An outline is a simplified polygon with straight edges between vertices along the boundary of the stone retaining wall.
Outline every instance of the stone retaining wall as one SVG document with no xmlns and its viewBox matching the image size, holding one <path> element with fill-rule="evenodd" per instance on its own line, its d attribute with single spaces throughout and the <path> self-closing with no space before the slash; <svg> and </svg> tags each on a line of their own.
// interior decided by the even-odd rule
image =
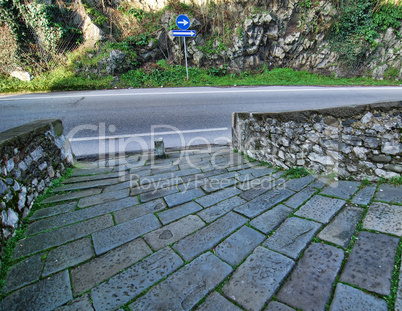
<svg viewBox="0 0 402 311">
<path fill-rule="evenodd" d="M 264 161 L 286 168 L 297 166 L 306 168 L 324 174 L 335 173 L 343 177 L 348 177 L 352 176 L 357 179 L 377 180 L 381 177 L 391 178 L 402 173 L 402 142 L 401 138 L 402 126 L 402 102 L 391 102 L 338 108 L 278 113 L 234 113 L 232 127 L 233 147 L 260 161 Z"/>
<path fill-rule="evenodd" d="M 14 234 L 15 230 L 20 224 L 23 217 L 27 216 L 37 196 L 43 193 L 50 184 L 52 179 L 60 177 L 66 169 L 74 164 L 74 158 L 69 141 L 63 134 L 63 126 L 61 120 L 40 120 L 18 127 L 0 133 L 0 211 L 1 215 L 0 220 L 1 231 L 0 236 L 0 255 L 1 255 L 5 241 Z"/>
</svg>

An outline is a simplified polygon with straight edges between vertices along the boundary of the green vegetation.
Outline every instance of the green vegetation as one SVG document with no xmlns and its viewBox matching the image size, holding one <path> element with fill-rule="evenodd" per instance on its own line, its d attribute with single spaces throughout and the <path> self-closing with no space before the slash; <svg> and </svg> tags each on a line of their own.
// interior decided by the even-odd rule
<svg viewBox="0 0 402 311">
<path fill-rule="evenodd" d="M 359 0 L 351 0 L 341 3 L 339 10 L 339 18 L 332 26 L 330 35 L 331 39 L 332 48 L 341 55 L 341 60 L 348 66 L 353 69 L 360 69 L 372 54 L 378 46 L 379 32 L 391 27 L 398 30 L 401 24 L 402 16 L 402 5 L 396 1 L 389 1 Z"/>
<path fill-rule="evenodd" d="M 143 68 L 132 70 L 120 76 L 120 82 L 114 85 L 112 75 L 104 77 L 95 74 L 89 75 L 77 75 L 65 67 L 61 67 L 49 72 L 43 74 L 37 77 L 31 82 L 24 82 L 12 77 L 0 76 L 0 92 L 4 93 L 23 92 L 37 92 L 63 90 L 90 90 L 120 88 L 173 87 L 194 86 L 245 86 L 252 85 L 256 86 L 269 85 L 350 85 L 358 86 L 361 85 L 399 85 L 400 82 L 393 80 L 382 80 L 380 81 L 369 78 L 362 77 L 354 78 L 337 78 L 314 74 L 304 71 L 297 71 L 287 68 L 278 68 L 271 71 L 257 71 L 244 72 L 237 74 L 216 74 L 213 69 L 189 68 L 189 81 L 186 80 L 186 71 L 184 66 L 176 65 L 167 66 L 163 59 L 156 64 L 149 64 Z M 81 67 L 82 63 L 83 58 L 81 58 Z"/>
<path fill-rule="evenodd" d="M 396 176 L 391 178 L 388 182 L 391 184 L 396 185 L 402 185 L 402 175 L 398 176 Z"/>
<path fill-rule="evenodd" d="M 84 7 L 86 12 L 90 17 L 91 15 L 91 20 L 96 24 L 100 26 L 104 26 L 102 25 L 107 24 L 110 22 L 108 17 L 107 17 L 102 13 L 88 3 L 87 2 L 83 2 Z"/>
<path fill-rule="evenodd" d="M 247 39 L 247 33 L 243 28 L 244 18 L 250 18 L 255 14 L 269 13 L 266 5 L 255 6 L 245 4 L 243 11 L 233 10 L 231 1 L 210 1 L 203 5 L 199 5 L 193 2 L 186 4 L 178 0 L 169 0 L 163 10 L 149 11 L 133 6 L 133 2 L 122 0 L 115 10 L 105 4 L 97 6 L 88 1 L 84 1 L 83 5 L 93 22 L 101 28 L 109 43 L 99 43 L 94 50 L 86 51 L 78 47 L 83 40 L 81 31 L 74 25 L 72 17 L 75 9 L 73 1 L 63 1 L 50 5 L 34 1 L 27 6 L 20 0 L 0 0 L 0 44 L 5 47 L 0 52 L 0 93 L 67 90 L 101 89 L 135 87 L 186 86 L 277 85 L 400 85 L 396 80 L 400 71 L 392 67 L 386 68 L 384 81 L 376 81 L 366 78 L 342 79 L 295 71 L 285 68 L 278 68 L 270 71 L 265 67 L 239 73 L 227 72 L 225 52 L 232 46 L 234 34 L 242 40 Z M 402 5 L 400 0 L 331 0 L 339 13 L 333 25 L 323 25 L 319 18 L 321 9 L 319 0 L 302 0 L 298 3 L 301 22 L 310 12 L 315 11 L 317 17 L 309 24 L 317 30 L 328 29 L 332 49 L 341 55 L 339 62 L 353 69 L 353 75 L 364 69 L 379 44 L 380 33 L 391 27 L 395 29 L 398 36 L 402 17 Z M 190 68 L 190 82 L 185 79 L 185 69 L 181 66 L 168 64 L 165 60 L 155 63 L 141 63 L 136 54 L 147 45 L 158 46 L 157 39 L 161 31 L 176 28 L 173 16 L 184 13 L 200 22 L 194 26 L 201 40 L 197 44 L 197 48 L 208 56 L 218 54 L 223 66 L 213 66 L 209 68 Z M 112 49 L 117 49 L 126 53 L 129 57 L 132 70 L 119 77 L 121 82 L 113 81 L 113 77 L 107 75 L 109 71 L 98 64 L 107 57 Z M 16 65 L 34 74 L 34 80 L 28 83 L 19 81 L 5 75 Z M 166 59 L 171 59 L 171 55 L 159 46 Z M 41 40 L 37 40 L 38 33 L 42 35 Z M 394 53 L 398 52 L 396 47 Z"/>
<path fill-rule="evenodd" d="M 300 178 L 306 176 L 308 176 L 310 173 L 303 167 L 292 167 L 282 173 L 282 177 L 284 177 L 288 179 L 293 179 Z"/>
<path fill-rule="evenodd" d="M 20 0 L 2 0 L 0 3 L 0 28 L 3 29 L 1 38 L 2 50 L 0 53 L 0 72 L 6 72 L 11 68 L 18 66 L 22 67 L 28 70 L 32 73 L 41 73 L 55 67 L 59 64 L 64 53 L 69 50 L 77 47 L 83 40 L 81 29 L 74 24 L 71 11 L 74 4 L 67 1 L 59 5 L 49 5 L 35 1 L 27 4 Z"/>
</svg>

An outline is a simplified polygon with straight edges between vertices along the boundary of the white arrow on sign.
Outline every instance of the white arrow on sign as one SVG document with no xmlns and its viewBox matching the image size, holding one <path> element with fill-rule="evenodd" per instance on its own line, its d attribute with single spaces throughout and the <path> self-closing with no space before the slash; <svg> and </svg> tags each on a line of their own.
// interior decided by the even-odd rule
<svg viewBox="0 0 402 311">
<path fill-rule="evenodd" d="M 173 36 L 177 36 L 190 37 L 195 37 L 196 35 L 196 31 L 192 30 L 186 30 L 188 31 L 184 30 L 185 31 L 172 30 L 172 32 Z"/>
<path fill-rule="evenodd" d="M 183 24 L 185 27 L 189 22 L 187 20 L 184 20 L 176 22 L 179 24 Z"/>
</svg>

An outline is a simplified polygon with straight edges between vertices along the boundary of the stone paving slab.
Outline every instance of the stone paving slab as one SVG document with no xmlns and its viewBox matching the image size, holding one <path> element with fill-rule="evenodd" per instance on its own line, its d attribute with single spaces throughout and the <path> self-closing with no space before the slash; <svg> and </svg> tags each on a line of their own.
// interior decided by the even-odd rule
<svg viewBox="0 0 402 311">
<path fill-rule="evenodd" d="M 292 311 L 296 310 L 286 305 L 276 301 L 273 301 L 269 303 L 267 309 L 266 307 L 265 311 Z"/>
<path fill-rule="evenodd" d="M 123 199 L 102 204 L 67 213 L 51 217 L 51 218 L 42 219 L 30 224 L 26 232 L 26 235 L 31 235 L 48 230 L 54 229 L 67 226 L 77 222 L 86 220 L 112 212 L 114 212 L 126 207 L 138 204 L 139 203 L 138 198 L 134 197 L 129 197 L 124 199 Z"/>
<path fill-rule="evenodd" d="M 168 245 L 176 242 L 190 234 L 200 229 L 206 225 L 198 216 L 193 215 L 189 215 L 177 221 L 165 226 L 162 228 L 146 234 L 144 236 L 145 241 L 150 245 L 153 250 L 158 250 Z"/>
<path fill-rule="evenodd" d="M 96 188 L 109 185 L 116 184 L 122 181 L 120 178 L 109 178 L 111 179 L 106 179 L 90 181 L 77 183 L 69 184 L 64 185 L 54 189 L 53 191 L 56 193 L 67 191 L 79 190 L 83 190 L 87 189 Z"/>
<path fill-rule="evenodd" d="M 100 311 L 114 310 L 120 306 L 128 302 L 143 291 L 156 283 L 180 267 L 183 263 L 180 257 L 169 248 L 165 248 L 151 255 L 140 262 L 111 278 L 106 282 L 91 290 L 91 296 L 95 310 Z"/>
<path fill-rule="evenodd" d="M 364 211 L 362 208 L 350 206 L 348 206 L 336 216 L 317 236 L 321 239 L 333 243 L 342 247 L 347 248 L 350 243 L 351 239 L 357 228 L 357 226 L 361 219 Z"/>
<path fill-rule="evenodd" d="M 66 213 L 73 211 L 76 207 L 77 202 L 71 202 L 69 203 L 53 206 L 46 208 L 38 210 L 30 217 L 30 220 L 35 220 L 39 219 L 53 216 Z"/>
<path fill-rule="evenodd" d="M 5 298 L 0 303 L 0 311 L 25 311 L 29 310 L 36 311 L 52 310 L 62 305 L 72 299 L 71 289 L 69 276 L 67 270 L 42 280 L 41 281 L 18 290 Z"/>
<path fill-rule="evenodd" d="M 161 226 L 157 218 L 152 214 L 147 214 L 147 215 L 140 217 L 106 229 L 93 233 L 92 236 L 94 246 L 96 254 L 99 255 L 104 253 L 125 243 L 135 239 L 142 235 L 151 231 L 157 229 Z"/>
<path fill-rule="evenodd" d="M 375 297 L 360 290 L 344 284 L 338 282 L 335 292 L 334 297 L 329 311 L 336 311 L 340 310 L 349 311 L 387 311 L 388 307 L 386 301 L 382 299 Z M 399 311 L 396 308 L 395 311 Z"/>
<path fill-rule="evenodd" d="M 167 166 L 157 167 L 151 169 L 151 173 L 150 176 L 159 174 L 164 173 L 174 172 L 179 170 L 179 166 L 177 164 L 175 165 L 171 165 Z"/>
<path fill-rule="evenodd" d="M 173 189 L 182 184 L 183 184 L 183 182 L 181 178 L 173 177 L 173 178 L 165 180 L 161 182 L 151 183 L 144 185 L 139 185 L 135 183 L 131 183 L 131 188 L 130 195 L 132 196 L 136 196 L 140 194 L 142 194 L 154 192 L 161 189 Z"/>
<path fill-rule="evenodd" d="M 326 197 L 318 195 L 316 195 L 313 197 L 295 213 L 295 215 L 306 218 L 312 219 L 321 223 L 326 224 L 330 221 L 333 216 L 347 203 L 342 200 L 331 198 Z"/>
<path fill-rule="evenodd" d="M 174 186 L 170 186 L 170 187 L 158 189 L 143 193 L 140 194 L 140 201 L 143 202 L 148 202 L 158 198 L 161 198 L 172 194 L 180 192 L 178 188 Z"/>
<path fill-rule="evenodd" d="M 379 231 L 381 232 L 393 234 L 402 237 L 402 206 L 395 205 L 391 205 L 384 203 L 376 203 L 378 202 L 372 204 L 369 208 L 368 212 L 363 222 L 363 228 L 368 229 Z"/>
<path fill-rule="evenodd" d="M 332 246 L 313 243 L 306 250 L 288 279 L 282 287 L 276 297 L 280 301 L 285 303 L 290 306 L 304 310 L 324 310 L 331 297 L 332 288 L 339 270 L 340 270 L 344 255 L 343 251 Z"/>
<path fill-rule="evenodd" d="M 383 234 L 376 234 L 362 231 L 358 235 L 358 239 L 350 255 L 342 273 L 340 280 L 359 287 L 382 295 L 389 295 L 391 288 L 391 282 L 397 246 L 399 242 L 397 238 L 388 236 Z"/>
<path fill-rule="evenodd" d="M 245 203 L 246 201 L 237 196 L 227 199 L 215 205 L 205 209 L 196 214 L 201 217 L 205 222 L 210 223 L 214 221 L 218 218 L 224 215 L 235 208 L 236 207 Z"/>
<path fill-rule="evenodd" d="M 375 197 L 376 200 L 382 201 L 390 203 L 402 203 L 402 185 L 397 186 L 388 184 L 383 184 L 378 187 L 378 190 Z"/>
<path fill-rule="evenodd" d="M 247 203 L 234 209 L 235 211 L 244 215 L 251 218 L 255 217 L 261 214 L 274 206 L 279 203 L 285 200 L 295 193 L 291 190 L 281 188 L 277 189 L 275 188 Z"/>
<path fill-rule="evenodd" d="M 330 184 L 324 188 L 321 192 L 321 194 L 329 195 L 332 196 L 343 199 L 349 199 L 358 189 L 361 183 L 360 182 L 350 181 L 338 181 Z"/>
<path fill-rule="evenodd" d="M 276 170 L 273 168 L 269 168 L 262 166 L 258 167 L 257 165 L 256 167 L 250 168 L 247 172 L 252 174 L 253 176 L 258 178 L 259 177 L 265 176 L 270 174 L 274 172 Z"/>
<path fill-rule="evenodd" d="M 203 304 L 199 306 L 196 310 L 199 311 L 217 311 L 215 310 L 224 311 L 242 311 L 240 308 L 235 305 L 218 293 L 216 292 L 212 292 L 207 298 Z"/>
<path fill-rule="evenodd" d="M 125 189 L 111 192 L 103 193 L 96 195 L 88 197 L 83 198 L 79 200 L 78 207 L 81 208 L 104 203 L 111 201 L 122 199 L 129 196 L 130 189 Z"/>
<path fill-rule="evenodd" d="M 106 194 L 108 192 L 113 192 L 121 190 L 129 189 L 130 192 L 133 186 L 133 182 L 134 181 L 130 180 L 128 181 L 127 181 L 112 185 L 108 186 L 105 186 L 102 192 L 102 193 Z"/>
<path fill-rule="evenodd" d="M 10 268 L 7 276 L 5 280 L 5 284 L 2 289 L 2 293 L 7 293 L 14 290 L 39 280 L 45 261 L 42 257 L 46 254 L 41 253 L 23 260 Z"/>
<path fill-rule="evenodd" d="M 145 203 L 138 205 L 131 206 L 123 209 L 118 210 L 113 213 L 116 224 L 120 224 L 136 218 L 160 211 L 166 209 L 166 204 L 163 199 L 156 199 L 156 200 Z"/>
<path fill-rule="evenodd" d="M 275 232 L 272 236 L 267 239 L 263 244 L 265 247 L 283 254 L 292 258 L 297 259 L 302 251 L 306 248 L 308 244 L 319 229 L 321 225 L 315 222 L 295 217 L 291 217 L 286 220 Z"/>
<path fill-rule="evenodd" d="M 220 180 L 214 180 L 212 183 L 210 180 L 207 182 L 202 186 L 200 187 L 208 194 L 209 194 L 216 191 L 221 190 L 226 188 L 235 186 L 238 182 L 235 178 L 227 178 Z"/>
<path fill-rule="evenodd" d="M 115 178 L 119 177 L 124 176 L 124 173 L 116 172 L 118 173 L 109 173 L 83 176 L 75 176 L 64 181 L 63 180 L 63 184 L 67 184 L 85 182 L 98 180 Z"/>
<path fill-rule="evenodd" d="M 197 180 L 199 181 L 192 181 L 184 183 L 184 182 L 177 185 L 177 188 L 182 192 L 197 188 L 201 188 L 204 184 L 205 186 L 206 179 L 205 181 L 201 180 Z"/>
<path fill-rule="evenodd" d="M 315 181 L 309 185 L 310 187 L 318 189 L 321 189 L 329 183 L 329 179 L 325 177 L 321 177 L 317 179 Z M 317 177 L 316 175 L 315 177 Z"/>
<path fill-rule="evenodd" d="M 261 179 L 255 179 L 249 182 L 244 183 L 237 186 L 239 189 L 244 191 L 240 196 L 246 200 L 249 201 L 270 190 L 278 186 L 282 185 L 285 181 L 285 179 L 273 179 L 272 176 L 267 176 Z"/>
<path fill-rule="evenodd" d="M 224 286 L 222 290 L 226 297 L 238 303 L 248 310 L 253 311 L 261 310 L 266 303 L 270 300 L 293 267 L 294 263 L 291 259 L 262 247 L 257 247 L 254 251 L 238 269 L 234 273 L 229 280 Z"/>
<path fill-rule="evenodd" d="M 226 239 L 215 248 L 215 254 L 220 258 L 231 265 L 235 266 L 241 263 L 258 245 L 264 241 L 265 236 L 257 231 L 250 228 L 246 226 L 244 226 Z"/>
<path fill-rule="evenodd" d="M 351 202 L 354 204 L 363 205 L 368 205 L 373 197 L 376 190 L 376 187 L 374 186 L 366 186 L 357 192 L 357 193 L 353 198 Z"/>
<path fill-rule="evenodd" d="M 127 243 L 111 251 L 88 262 L 71 269 L 71 280 L 73 287 L 73 293 L 76 295 L 92 288 L 123 270 L 131 266 L 145 257 L 153 253 L 152 251 L 146 243 L 140 238 Z"/>
<path fill-rule="evenodd" d="M 60 271 L 72 266 L 74 266 L 91 258 L 95 256 L 95 252 L 94 252 L 91 239 L 87 237 L 64 245 L 57 248 L 53 249 L 48 253 L 45 266 L 43 270 L 42 275 L 44 277 Z"/>
<path fill-rule="evenodd" d="M 58 229 L 53 231 L 47 232 L 33 236 L 27 238 L 19 241 L 16 248 L 14 250 L 13 257 L 14 259 L 31 254 L 48 249 L 49 248 L 61 245 L 88 235 L 100 230 L 110 227 L 114 225 L 111 215 L 104 215 L 99 217 Z"/>
<path fill-rule="evenodd" d="M 309 186 L 308 186 L 295 194 L 286 201 L 284 203 L 285 205 L 295 209 L 302 205 L 303 204 L 314 195 L 317 191 L 316 189 Z"/>
<path fill-rule="evenodd" d="M 252 180 L 256 178 L 257 177 L 255 177 L 251 174 L 236 174 L 235 179 L 240 182 L 242 183 L 246 182 L 250 182 Z"/>
<path fill-rule="evenodd" d="M 307 176 L 300 178 L 293 179 L 286 181 L 285 186 L 285 187 L 294 191 L 300 191 L 308 185 L 314 181 L 315 181 L 315 177 L 311 175 L 307 175 Z"/>
<path fill-rule="evenodd" d="M 205 208 L 209 207 L 218 203 L 219 202 L 237 195 L 241 193 L 240 189 L 230 187 L 232 188 L 221 190 L 206 196 L 204 196 L 195 200 L 196 202 Z"/>
<path fill-rule="evenodd" d="M 253 163 L 252 163 L 246 160 L 243 164 L 236 164 L 233 166 L 227 167 L 227 171 L 231 172 L 232 171 L 236 171 L 240 174 L 244 174 L 242 172 L 250 168 L 257 166 L 259 164 Z M 248 173 L 247 171 L 246 174 Z"/>
<path fill-rule="evenodd" d="M 86 294 L 81 297 L 73 301 L 67 305 L 56 309 L 55 311 L 94 311 L 93 306 L 92 308 L 92 303 L 88 294 Z"/>
<path fill-rule="evenodd" d="M 164 199 L 167 204 L 169 208 L 173 207 L 189 202 L 205 195 L 205 194 L 200 188 L 197 188 L 193 189 L 169 195 L 164 197 Z"/>
<path fill-rule="evenodd" d="M 256 228 L 262 232 L 267 234 L 279 226 L 288 216 L 293 210 L 281 204 L 277 206 L 255 218 L 250 222 L 250 225 Z"/>
<path fill-rule="evenodd" d="M 195 213 L 203 209 L 202 208 L 201 206 L 194 202 L 190 202 L 158 213 L 157 212 L 159 220 L 161 221 L 163 225 L 165 225 L 193 213 Z"/>
<path fill-rule="evenodd" d="M 183 176 L 182 178 L 183 182 L 188 183 L 188 182 L 197 181 L 201 181 L 208 178 L 209 177 L 219 175 L 226 173 L 227 173 L 227 170 L 225 169 L 216 169 L 210 171 L 196 174 L 192 175 Z"/>
<path fill-rule="evenodd" d="M 174 245 L 173 248 L 182 255 L 185 260 L 190 260 L 207 250 L 210 249 L 219 243 L 219 241 L 226 237 L 231 233 L 246 223 L 248 219 L 232 212 L 229 213 L 215 221 L 215 222 L 191 235 L 181 240 Z"/>
<path fill-rule="evenodd" d="M 76 200 L 77 199 L 94 195 L 102 193 L 102 189 L 89 189 L 87 190 L 86 190 L 75 192 L 52 196 L 46 199 L 41 202 L 43 204 L 54 203 L 72 200 Z"/>
<path fill-rule="evenodd" d="M 112 172 L 113 168 L 111 167 L 107 167 L 103 168 L 94 168 L 90 169 L 86 168 L 77 168 L 73 170 L 72 177 L 81 176 L 87 176 L 99 174 L 106 174 Z"/>
<path fill-rule="evenodd" d="M 184 267 L 153 288 L 143 296 L 130 305 L 131 310 L 190 310 L 206 295 L 229 275 L 232 271 L 231 267 L 217 258 L 217 257 L 210 253 L 207 253 L 200 256 L 189 264 Z"/>
<path fill-rule="evenodd" d="M 140 185 L 145 185 L 150 183 L 154 183 L 167 179 L 171 179 L 176 177 L 180 177 L 189 175 L 193 175 L 201 172 L 201 170 L 197 168 L 191 168 L 193 169 L 188 169 L 174 172 L 164 173 L 159 174 L 140 178 Z"/>
</svg>

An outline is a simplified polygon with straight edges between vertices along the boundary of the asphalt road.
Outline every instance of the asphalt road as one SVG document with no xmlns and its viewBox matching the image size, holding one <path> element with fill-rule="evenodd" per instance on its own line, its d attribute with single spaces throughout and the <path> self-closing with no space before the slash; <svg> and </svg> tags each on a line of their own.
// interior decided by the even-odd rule
<svg viewBox="0 0 402 311">
<path fill-rule="evenodd" d="M 233 87 L 229 88 L 203 87 L 200 88 L 181 88 L 135 89 L 52 93 L 5 96 L 0 96 L 0 131 L 39 119 L 57 118 L 62 120 L 65 127 L 65 132 L 72 141 L 74 151 L 79 157 L 104 153 L 115 154 L 152 148 L 154 137 L 164 137 L 166 147 L 179 147 L 212 143 L 225 144 L 231 140 L 231 112 L 273 112 L 327 108 L 386 101 L 402 100 L 402 87 Z"/>
</svg>

